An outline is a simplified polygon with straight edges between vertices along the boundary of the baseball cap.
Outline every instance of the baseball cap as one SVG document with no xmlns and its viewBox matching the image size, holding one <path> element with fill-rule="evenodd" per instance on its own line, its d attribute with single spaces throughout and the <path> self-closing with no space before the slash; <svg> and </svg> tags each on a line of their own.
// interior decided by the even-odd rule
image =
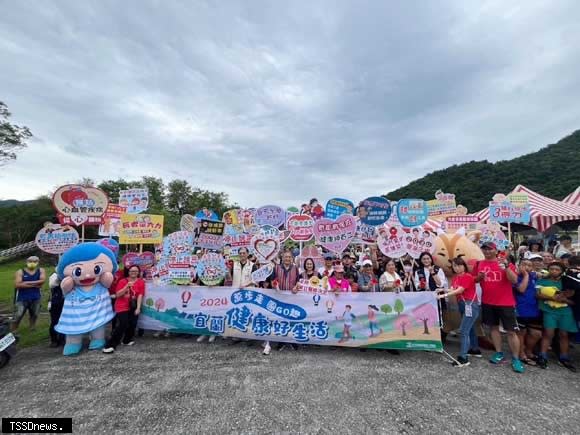
<svg viewBox="0 0 580 435">
<path fill-rule="evenodd" d="M 334 259 L 334 255 L 330 253 L 326 253 L 324 256 L 324 259 L 327 260 L 332 260 Z"/>
<path fill-rule="evenodd" d="M 344 266 L 343 268 L 342 264 L 338 264 L 334 266 L 334 272 L 335 272 L 339 273 L 344 272 Z"/>
<path fill-rule="evenodd" d="M 525 257 L 526 259 L 531 260 L 537 259 L 542 260 L 543 260 L 543 257 L 540 255 L 536 253 L 533 253 Z"/>
<path fill-rule="evenodd" d="M 363 267 L 368 265 L 372 266 L 372 261 L 367 259 L 363 261 L 362 264 Z"/>
<path fill-rule="evenodd" d="M 491 242 L 487 242 L 481 245 L 481 249 L 490 249 L 497 250 L 497 247 L 495 243 Z"/>
<path fill-rule="evenodd" d="M 39 262 L 39 257 L 37 256 L 30 256 L 27 258 L 27 262 Z"/>
</svg>

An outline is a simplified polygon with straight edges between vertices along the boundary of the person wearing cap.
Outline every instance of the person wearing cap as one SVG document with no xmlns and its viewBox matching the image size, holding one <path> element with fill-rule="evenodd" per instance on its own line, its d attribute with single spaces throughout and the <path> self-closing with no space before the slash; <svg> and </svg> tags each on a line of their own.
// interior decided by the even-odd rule
<svg viewBox="0 0 580 435">
<path fill-rule="evenodd" d="M 334 272 L 332 276 L 328 280 L 331 291 L 338 292 L 350 292 L 351 290 L 350 284 L 347 278 L 345 278 L 345 270 L 343 264 L 338 264 L 334 266 Z"/>
<path fill-rule="evenodd" d="M 532 265 L 534 271 L 538 278 L 543 278 L 541 277 L 547 276 L 548 272 L 544 265 L 544 260 L 541 254 L 533 253 L 529 253 L 525 257 L 525 259 L 530 261 Z"/>
<path fill-rule="evenodd" d="M 39 267 L 39 258 L 36 256 L 31 256 L 27 258 L 26 267 L 16 272 L 15 277 L 15 287 L 17 291 L 15 306 L 15 316 L 13 326 L 12 324 L 13 332 L 17 330 L 24 315 L 29 311 L 30 331 L 34 330 L 40 309 L 41 297 L 41 288 L 46 279 L 45 270 Z"/>
<path fill-rule="evenodd" d="M 324 256 L 324 262 L 325 262 L 324 266 L 320 267 L 318 271 L 322 278 L 323 277 L 330 277 L 334 271 L 333 264 L 334 259 L 334 255 L 330 253 L 326 253 Z"/>
<path fill-rule="evenodd" d="M 517 321 L 519 328 L 517 334 L 520 341 L 520 358 L 523 363 L 530 365 L 536 365 L 534 361 L 534 349 L 542 336 L 543 323 L 536 296 L 536 287 L 538 276 L 534 269 L 532 258 L 542 260 L 541 256 L 536 254 L 531 254 L 528 259 L 521 260 L 519 264 L 519 271 L 517 283 L 513 287 L 515 292 L 516 304 Z"/>
<path fill-rule="evenodd" d="M 362 261 L 362 269 L 359 275 L 358 280 L 358 284 L 359 288 L 358 291 L 363 292 L 378 292 L 379 290 L 378 280 L 374 273 L 373 268 L 373 262 L 368 259 Z"/>
<path fill-rule="evenodd" d="M 344 268 L 344 274 L 349 276 L 351 275 L 353 276 L 355 281 L 357 282 L 358 280 L 358 272 L 356 268 L 353 264 L 353 260 L 357 260 L 353 253 L 344 253 L 343 257 L 342 258 L 342 264 Z"/>
<path fill-rule="evenodd" d="M 498 364 L 505 360 L 502 350 L 502 337 L 500 331 L 500 322 L 508 334 L 508 343 L 512 356 L 512 369 L 518 373 L 523 373 L 525 369 L 520 358 L 520 343 L 517 334 L 519 330 L 515 309 L 516 303 L 512 286 L 517 283 L 518 277 L 514 266 L 508 262 L 504 256 L 498 259 L 497 246 L 492 242 L 487 242 L 480 246 L 485 258 L 477 262 L 474 267 L 472 273 L 475 277 L 475 281 L 481 285 L 482 291 L 482 322 L 491 328 L 491 338 L 496 351 L 489 361 L 494 364 Z"/>
<path fill-rule="evenodd" d="M 556 259 L 561 259 L 563 255 L 568 254 L 571 256 L 573 255 L 572 240 L 570 236 L 568 235 L 562 235 L 559 240 L 559 244 L 555 249 L 555 255 Z"/>
</svg>

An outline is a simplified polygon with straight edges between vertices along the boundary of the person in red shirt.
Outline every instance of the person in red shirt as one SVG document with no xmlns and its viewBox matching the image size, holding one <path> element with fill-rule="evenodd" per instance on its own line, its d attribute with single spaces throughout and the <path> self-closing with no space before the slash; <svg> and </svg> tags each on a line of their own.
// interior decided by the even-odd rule
<svg viewBox="0 0 580 435">
<path fill-rule="evenodd" d="M 113 353 L 118 345 L 122 342 L 126 345 L 134 345 L 133 337 L 135 332 L 145 290 L 145 281 L 140 277 L 141 273 L 139 266 L 134 265 L 126 270 L 126 277 L 120 280 L 117 284 L 114 297 L 115 300 L 114 309 L 117 316 L 117 324 L 103 350 L 104 353 Z"/>
<path fill-rule="evenodd" d="M 510 264 L 504 256 L 498 258 L 497 246 L 491 241 L 480 246 L 485 259 L 477 262 L 472 272 L 476 282 L 480 283 L 482 290 L 482 322 L 491 328 L 491 336 L 496 352 L 489 361 L 494 364 L 498 364 L 504 361 L 504 355 L 502 351 L 502 339 L 500 331 L 500 321 L 508 335 L 508 344 L 512 354 L 512 369 L 518 373 L 524 373 L 524 367 L 519 357 L 520 344 L 517 334 L 519 330 L 516 318 L 515 299 L 513 292 L 513 284 L 517 283 L 517 273 L 514 265 Z"/>
<path fill-rule="evenodd" d="M 468 267 L 465 261 L 461 258 L 456 258 L 452 261 L 452 265 L 455 275 L 452 280 L 451 288 L 447 291 L 441 288 L 438 298 L 442 298 L 452 295 L 457 295 L 459 310 L 462 316 L 460 327 L 460 333 L 461 341 L 460 352 L 454 365 L 458 367 L 463 367 L 469 365 L 468 355 L 481 357 L 481 352 L 479 348 L 477 335 L 474 326 L 480 314 L 480 302 L 476 291 L 475 282 L 475 278 L 468 271 Z"/>
</svg>

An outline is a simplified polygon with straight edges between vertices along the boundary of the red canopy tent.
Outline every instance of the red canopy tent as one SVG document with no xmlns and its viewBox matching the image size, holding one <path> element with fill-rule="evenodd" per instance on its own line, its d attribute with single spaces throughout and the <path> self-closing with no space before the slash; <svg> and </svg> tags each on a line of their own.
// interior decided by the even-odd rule
<svg viewBox="0 0 580 435">
<path fill-rule="evenodd" d="M 578 187 L 577 187 L 575 191 L 571 193 L 565 198 L 562 201 L 562 202 L 580 207 L 580 186 Z"/>
<path fill-rule="evenodd" d="M 551 199 L 529 189 L 522 185 L 517 185 L 511 193 L 527 193 L 529 200 L 531 212 L 531 220 L 529 225 L 541 232 L 543 232 L 555 224 L 560 222 L 574 220 L 580 220 L 580 207 L 573 204 L 563 202 Z M 489 208 L 486 208 L 474 214 L 484 222 L 489 220 Z"/>
</svg>

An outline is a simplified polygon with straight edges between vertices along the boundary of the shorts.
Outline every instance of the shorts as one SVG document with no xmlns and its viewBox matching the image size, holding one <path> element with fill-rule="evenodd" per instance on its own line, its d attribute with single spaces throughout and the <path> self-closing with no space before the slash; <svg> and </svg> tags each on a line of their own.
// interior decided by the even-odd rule
<svg viewBox="0 0 580 435">
<path fill-rule="evenodd" d="M 573 333 L 578 332 L 578 330 L 572 311 L 569 307 L 562 307 L 564 308 L 553 309 L 543 312 L 543 320 L 544 328 L 549 329 L 556 329 Z"/>
<path fill-rule="evenodd" d="M 41 302 L 39 298 L 34 300 L 17 301 L 15 305 L 15 322 L 20 322 L 28 310 L 31 320 L 35 320 L 38 316 L 40 310 L 40 306 Z"/>
<path fill-rule="evenodd" d="M 516 315 L 515 308 L 511 307 L 497 306 L 482 304 L 482 322 L 486 325 L 491 327 L 498 326 L 501 324 L 506 331 L 519 331 L 518 323 L 516 319 Z"/>
<path fill-rule="evenodd" d="M 540 332 L 543 328 L 543 321 L 541 316 L 537 316 L 539 317 L 517 317 L 517 323 L 520 329 L 531 329 L 540 330 Z"/>
</svg>

